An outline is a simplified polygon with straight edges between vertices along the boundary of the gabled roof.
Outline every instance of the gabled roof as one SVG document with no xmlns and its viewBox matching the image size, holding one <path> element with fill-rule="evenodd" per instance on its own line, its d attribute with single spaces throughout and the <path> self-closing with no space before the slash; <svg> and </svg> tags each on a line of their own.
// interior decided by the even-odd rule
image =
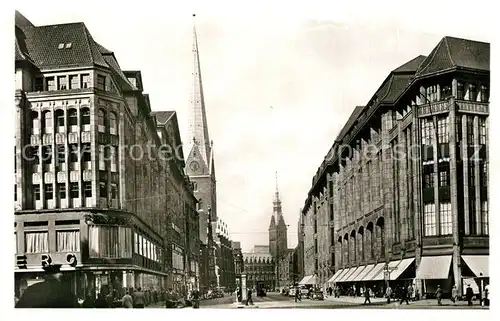
<svg viewBox="0 0 500 321">
<path fill-rule="evenodd" d="M 364 106 L 356 106 L 353 111 L 345 125 L 344 125 L 337 138 L 337 140 L 341 140 L 349 130 L 352 125 L 357 119 L 363 110 Z"/>
<path fill-rule="evenodd" d="M 84 67 L 97 65 L 104 67 L 109 67 L 100 53 L 98 48 L 92 37 L 84 24 L 85 23 L 73 23 L 33 27 L 27 27 L 23 29 L 26 36 L 26 43 L 27 49 L 34 62 L 39 68 L 70 67 Z M 66 44 L 71 44 L 70 48 L 66 48 Z M 64 43 L 64 49 L 59 47 Z"/>
<path fill-rule="evenodd" d="M 170 118 L 175 114 L 175 111 L 153 111 L 152 113 L 156 118 L 158 125 L 165 125 Z"/>
<path fill-rule="evenodd" d="M 426 56 L 422 55 L 420 55 L 405 63 L 399 67 L 393 70 L 394 73 L 415 73 L 418 69 L 421 64 L 426 58 Z"/>
<path fill-rule="evenodd" d="M 444 37 L 432 51 L 430 55 L 425 60 L 421 65 L 416 74 L 417 77 L 420 77 L 455 68 L 461 68 L 488 71 L 490 70 L 490 44 L 488 43 L 451 37 Z"/>
</svg>

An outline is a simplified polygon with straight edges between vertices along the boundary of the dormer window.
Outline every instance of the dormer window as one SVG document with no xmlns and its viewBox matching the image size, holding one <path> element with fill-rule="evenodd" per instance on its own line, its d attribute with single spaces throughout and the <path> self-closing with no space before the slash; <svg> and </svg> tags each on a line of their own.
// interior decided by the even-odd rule
<svg viewBox="0 0 500 321">
<path fill-rule="evenodd" d="M 64 49 L 65 45 L 64 43 L 60 43 L 58 46 L 58 49 Z"/>
<path fill-rule="evenodd" d="M 58 90 L 66 90 L 67 88 L 67 77 L 65 76 L 59 76 L 58 79 Z"/>
<path fill-rule="evenodd" d="M 68 49 L 72 48 L 72 43 L 66 43 L 65 48 Z"/>
<path fill-rule="evenodd" d="M 106 77 L 101 75 L 97 75 L 97 88 L 101 90 L 105 90 Z"/>
</svg>

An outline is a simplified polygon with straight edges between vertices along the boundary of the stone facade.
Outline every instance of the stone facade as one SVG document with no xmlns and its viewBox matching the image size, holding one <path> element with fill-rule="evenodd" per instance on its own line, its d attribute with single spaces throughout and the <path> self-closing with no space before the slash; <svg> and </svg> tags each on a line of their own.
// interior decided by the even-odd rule
<svg viewBox="0 0 500 321">
<path fill-rule="evenodd" d="M 489 229 L 488 186 L 489 44 L 445 36 L 428 57 L 420 56 L 392 71 L 366 106 L 357 107 L 340 133 L 314 178 L 312 187 L 302 213 L 305 224 L 305 274 L 317 273 L 322 281 L 322 262 L 330 255 L 333 276 L 328 281 L 347 286 L 357 282 L 369 284 L 378 292 L 383 290 L 385 280 L 395 286 L 414 281 L 419 293 L 432 293 L 439 283 L 447 294 L 453 282 L 462 290 L 465 278 L 488 277 Z M 329 222 L 329 237 L 319 228 L 308 228 L 308 224 L 321 225 Z M 450 264 L 450 274 L 445 270 L 438 276 L 436 266 Z M 331 203 L 333 207 L 323 212 L 323 204 Z M 447 57 L 438 63 L 436 56 Z"/>
<path fill-rule="evenodd" d="M 170 222 L 175 222 L 181 236 L 177 240 L 181 249 L 181 261 L 196 261 L 197 249 L 186 243 L 184 236 L 190 233 L 199 233 L 196 225 L 186 223 L 188 217 L 198 219 L 191 184 L 183 174 L 183 162 L 176 162 L 177 169 L 160 157 L 162 142 L 157 133 L 157 117 L 152 114 L 148 95 L 144 94 L 141 75 L 138 71 L 122 71 L 112 52 L 95 42 L 83 23 L 58 25 L 57 32 L 50 26 L 36 27 L 16 11 L 16 104 L 15 223 L 17 264 L 15 272 L 17 293 L 21 282 L 37 277 L 49 257 L 53 264 L 60 264 L 73 278 L 73 289 L 80 298 L 87 293 L 108 292 L 111 288 L 121 294 L 127 287 L 139 287 L 159 291 L 167 287 L 170 274 L 169 249 Z M 180 175 L 174 184 L 169 183 L 175 169 Z M 185 271 L 183 263 L 179 269 L 184 279 Z M 178 126 L 172 132 L 178 134 Z M 184 283 L 178 289 L 186 288 Z"/>
<path fill-rule="evenodd" d="M 259 246 L 262 247 L 267 248 L 265 251 L 259 250 L 256 245 L 253 251 L 247 253 L 243 253 L 243 257 L 244 273 L 246 276 L 247 287 L 256 287 L 259 282 L 261 282 L 269 289 L 275 289 L 277 286 L 277 277 L 276 264 L 274 258 L 269 252 L 269 248 L 266 246 Z"/>
</svg>

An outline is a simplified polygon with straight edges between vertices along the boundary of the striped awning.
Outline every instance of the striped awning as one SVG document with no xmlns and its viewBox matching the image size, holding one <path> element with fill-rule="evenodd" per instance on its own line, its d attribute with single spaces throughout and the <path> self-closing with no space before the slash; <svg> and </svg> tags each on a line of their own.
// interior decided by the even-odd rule
<svg viewBox="0 0 500 321">
<path fill-rule="evenodd" d="M 347 269 L 349 270 L 336 281 L 337 282 L 346 282 L 347 280 L 350 276 L 357 268 L 353 267 L 354 268 Z"/>
<path fill-rule="evenodd" d="M 344 269 L 340 275 L 339 274 L 338 278 L 336 278 L 335 282 L 340 282 L 344 277 L 350 270 L 351 269 L 347 268 L 345 269 Z"/>
<path fill-rule="evenodd" d="M 381 273 L 385 265 L 385 263 L 378 263 L 367 275 L 366 274 L 362 280 L 363 281 L 371 281 Z"/>
<path fill-rule="evenodd" d="M 385 266 L 384 264 L 382 271 L 380 272 L 372 278 L 372 281 L 377 281 L 384 280 L 384 270 Z M 393 261 L 389 262 L 388 267 L 390 271 L 391 271 L 395 270 L 400 261 L 399 260 L 397 261 Z M 392 276 L 392 272 L 390 276 L 393 281 L 394 279 Z"/>
<path fill-rule="evenodd" d="M 350 276 L 348 281 L 356 282 L 361 280 L 360 277 L 368 267 L 369 266 L 361 266 Z"/>
<path fill-rule="evenodd" d="M 299 283 L 299 285 L 303 285 L 308 284 L 307 282 L 314 276 L 312 275 L 307 275 L 309 276 L 305 276 Z"/>
<path fill-rule="evenodd" d="M 328 283 L 336 282 L 334 281 L 341 275 L 344 270 L 342 269 L 338 270 L 337 270 L 335 274 L 328 280 Z"/>
<path fill-rule="evenodd" d="M 350 282 L 353 281 L 353 278 L 358 275 L 362 268 L 363 267 L 358 267 L 346 278 L 346 282 Z"/>
<path fill-rule="evenodd" d="M 365 269 L 357 276 L 356 281 L 360 281 L 364 280 L 364 279 L 371 271 L 375 266 L 374 264 L 369 264 L 371 265 L 367 265 Z"/>
<path fill-rule="evenodd" d="M 408 268 L 415 260 L 415 258 L 407 258 L 409 259 L 404 259 L 400 261 L 395 270 L 391 271 L 390 278 L 392 280 L 397 280 L 401 274 L 403 274 Z"/>
</svg>

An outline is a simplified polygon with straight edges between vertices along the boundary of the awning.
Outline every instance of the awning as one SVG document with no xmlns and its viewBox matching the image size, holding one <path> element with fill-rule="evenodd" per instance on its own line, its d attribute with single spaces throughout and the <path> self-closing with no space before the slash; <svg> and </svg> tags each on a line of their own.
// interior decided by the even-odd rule
<svg viewBox="0 0 500 321">
<path fill-rule="evenodd" d="M 425 256 L 421 258 L 420 264 L 416 273 L 416 279 L 448 279 L 452 255 L 447 256 Z"/>
<path fill-rule="evenodd" d="M 370 281 L 374 279 L 383 269 L 385 265 L 385 263 L 379 263 L 361 280 L 364 281 Z"/>
<path fill-rule="evenodd" d="M 394 280 L 398 279 L 400 275 L 404 273 L 413 262 L 414 262 L 415 258 L 408 258 L 400 261 L 395 270 L 392 271 L 390 275 L 390 280 Z"/>
<path fill-rule="evenodd" d="M 374 264 L 371 264 L 367 266 L 366 267 L 358 276 L 356 281 L 360 281 L 364 280 L 364 278 L 368 275 L 375 266 Z"/>
<path fill-rule="evenodd" d="M 335 281 L 336 282 L 340 282 L 347 274 L 350 270 L 351 269 L 347 268 L 343 270 L 343 271 L 338 277 Z"/>
<path fill-rule="evenodd" d="M 299 283 L 299 285 L 304 285 L 309 283 L 306 282 L 314 276 L 312 275 L 308 275 L 310 276 L 305 276 Z"/>
<path fill-rule="evenodd" d="M 317 276 L 315 275 L 313 275 L 307 282 L 306 284 L 311 285 L 316 285 L 317 283 Z"/>
<path fill-rule="evenodd" d="M 354 266 L 353 268 L 351 268 L 340 278 L 335 282 L 346 282 L 347 280 L 350 276 L 356 269 Z"/>
<path fill-rule="evenodd" d="M 348 282 L 354 281 L 353 278 L 358 275 L 361 270 L 362 270 L 364 266 L 359 266 L 361 267 L 358 267 L 350 274 L 346 280 Z"/>
<path fill-rule="evenodd" d="M 369 267 L 370 269 L 374 266 L 372 265 L 368 266 L 362 266 L 352 274 L 349 280 L 350 281 L 354 282 L 359 281 L 361 281 L 361 277 L 365 275 L 366 273 L 366 271 Z"/>
<path fill-rule="evenodd" d="M 372 279 L 372 281 L 376 281 L 385 280 L 384 273 L 385 273 L 384 269 L 385 267 L 385 263 L 382 271 L 375 275 Z M 389 262 L 388 266 L 389 270 L 394 271 L 399 263 L 400 263 L 399 259 L 398 261 L 393 261 Z M 396 279 L 395 278 L 394 279 L 391 272 L 390 279 L 392 280 Z"/>
<path fill-rule="evenodd" d="M 337 271 L 336 272 L 328 281 L 328 283 L 331 283 L 335 281 L 335 279 L 337 279 L 344 270 L 342 269 L 341 269 Z"/>
<path fill-rule="evenodd" d="M 485 277 L 489 277 L 489 256 L 485 255 L 473 255 L 469 256 L 465 255 L 462 258 L 475 275 L 477 277 L 483 276 Z"/>
</svg>

